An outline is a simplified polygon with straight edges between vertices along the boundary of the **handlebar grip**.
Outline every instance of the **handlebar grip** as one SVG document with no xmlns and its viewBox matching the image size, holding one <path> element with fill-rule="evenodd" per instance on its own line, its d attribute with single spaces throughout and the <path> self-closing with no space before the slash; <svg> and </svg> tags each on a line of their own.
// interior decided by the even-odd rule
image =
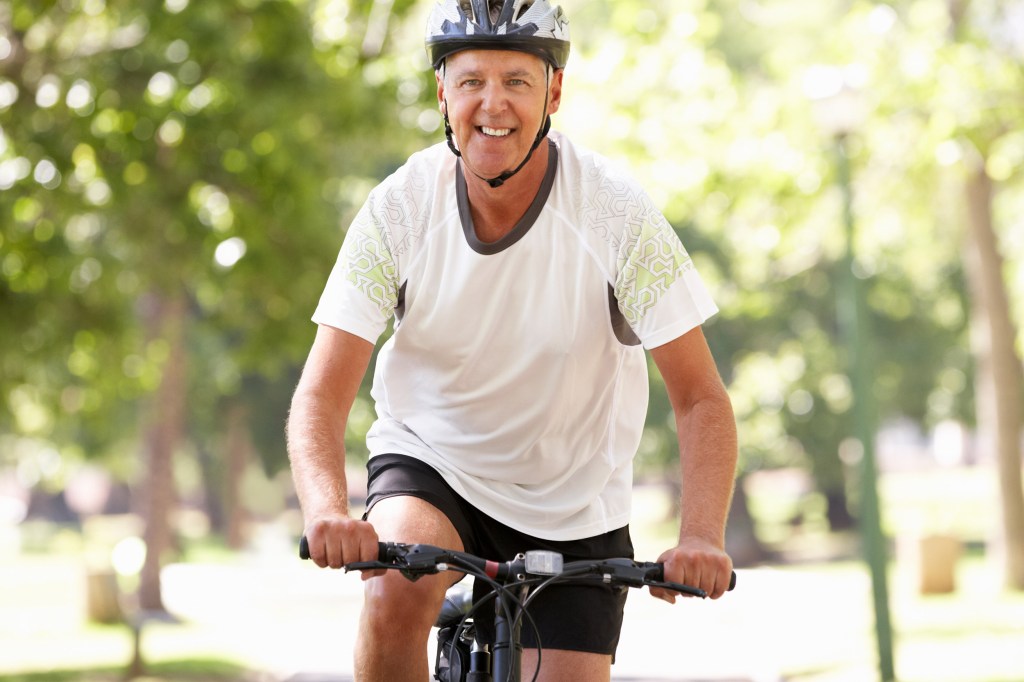
<svg viewBox="0 0 1024 682">
<path fill-rule="evenodd" d="M 653 576 L 657 581 L 662 582 L 665 580 L 664 575 L 664 564 L 655 564 L 657 568 Z M 731 591 L 735 589 L 737 581 L 737 576 L 735 571 L 731 571 L 730 580 L 727 590 Z"/>
<path fill-rule="evenodd" d="M 378 560 L 382 562 L 390 561 L 395 555 L 391 552 L 396 543 L 378 542 Z M 299 557 L 303 560 L 308 560 L 311 558 L 310 554 L 308 538 L 304 535 L 300 538 L 299 545 Z"/>
</svg>

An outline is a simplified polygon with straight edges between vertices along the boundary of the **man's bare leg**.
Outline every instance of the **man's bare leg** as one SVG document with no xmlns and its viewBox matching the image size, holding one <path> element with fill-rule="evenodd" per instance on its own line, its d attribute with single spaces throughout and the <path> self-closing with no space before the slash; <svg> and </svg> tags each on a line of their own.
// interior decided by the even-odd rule
<svg viewBox="0 0 1024 682">
<path fill-rule="evenodd" d="M 427 681 L 430 677 L 427 655 L 427 643 L 446 591 L 461 575 L 456 573 L 424 577 L 412 583 L 395 571 L 387 571 L 383 576 L 367 579 L 364 590 L 365 599 L 356 646 L 355 671 L 357 682 Z M 382 541 L 429 544 L 456 550 L 463 549 L 460 537 L 452 524 L 444 514 L 424 500 L 407 495 L 382 499 L 373 506 L 368 518 Z"/>
<path fill-rule="evenodd" d="M 611 656 L 585 652 L 544 649 L 541 656 L 542 667 L 538 680 L 542 682 L 606 682 L 610 680 Z M 523 653 L 521 673 L 522 679 L 532 680 L 538 659 L 536 649 L 526 649 Z"/>
</svg>

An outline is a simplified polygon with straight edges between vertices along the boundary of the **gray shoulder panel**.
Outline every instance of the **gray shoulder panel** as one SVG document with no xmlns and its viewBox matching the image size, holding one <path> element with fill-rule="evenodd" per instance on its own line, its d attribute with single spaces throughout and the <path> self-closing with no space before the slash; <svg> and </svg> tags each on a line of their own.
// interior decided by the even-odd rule
<svg viewBox="0 0 1024 682">
<path fill-rule="evenodd" d="M 610 317 L 613 331 L 618 341 L 625 346 L 636 346 L 641 344 L 641 340 L 637 336 L 620 310 L 612 285 L 608 283 L 608 296 Z"/>
</svg>

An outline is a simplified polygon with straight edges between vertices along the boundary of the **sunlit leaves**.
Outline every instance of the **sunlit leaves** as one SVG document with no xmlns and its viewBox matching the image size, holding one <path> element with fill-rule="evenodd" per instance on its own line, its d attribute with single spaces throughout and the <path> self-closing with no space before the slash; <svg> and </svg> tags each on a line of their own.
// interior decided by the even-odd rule
<svg viewBox="0 0 1024 682">
<path fill-rule="evenodd" d="M 947 173 L 980 149 L 990 176 L 1008 184 L 1019 178 L 1022 164 L 1018 132 L 1024 119 L 1020 63 L 996 40 L 1006 19 L 995 4 L 969 3 L 971 41 L 953 41 L 948 3 L 920 0 L 906 3 L 696 2 L 659 6 L 636 2 L 565 4 L 574 22 L 574 47 L 566 77 L 566 96 L 554 124 L 602 152 L 625 159 L 679 230 L 723 311 L 707 333 L 739 405 L 745 455 L 761 465 L 793 461 L 792 437 L 799 439 L 801 457 L 833 459 L 849 425 L 843 422 L 852 400 L 835 316 L 846 240 L 835 134 L 845 133 L 845 160 L 851 169 L 854 271 L 866 283 L 873 326 L 886 355 L 875 381 L 883 419 L 906 415 L 929 424 L 970 415 L 970 366 L 948 348 L 965 347 L 967 318 L 961 270 L 961 190 Z M 804 375 L 793 383 L 778 375 L 794 341 L 807 361 Z M 1021 204 L 1019 190 L 1000 193 L 995 206 L 1004 226 L 1020 225 L 1020 213 L 1000 207 Z M 835 101 L 838 107 L 826 122 L 817 100 Z M 665 420 L 655 414 L 648 427 L 657 430 Z M 968 377 L 963 382 L 944 382 L 952 375 Z M 853 98 L 828 97 L 850 90 Z M 1024 270 L 1011 258 L 1013 273 Z"/>
<path fill-rule="evenodd" d="M 139 328 L 140 303 L 150 292 L 184 289 L 192 303 L 196 409 L 213 412 L 222 395 L 237 394 L 254 372 L 282 381 L 301 363 L 313 330 L 308 321 L 347 224 L 373 184 L 400 164 L 411 150 L 441 139 L 433 78 L 422 49 L 422 20 L 431 3 L 396 0 L 382 21 L 371 0 L 229 2 L 65 0 L 11 5 L 10 26 L 0 26 L 0 232 L 0 306 L 15 335 L 4 335 L 0 402 L 9 407 L 17 388 L 25 424 L 73 430 L 83 414 L 113 414 L 159 379 L 160 347 L 150 348 Z M 816 117 L 807 83 L 837 82 L 857 90 L 863 110 L 845 145 L 851 167 L 857 272 L 867 284 L 873 323 L 887 350 L 879 381 L 883 412 L 931 422 L 968 413 L 972 369 L 963 352 L 967 319 L 960 270 L 962 200 L 955 175 L 963 163 L 983 153 L 988 174 L 1001 184 L 994 208 L 1005 239 L 1008 280 L 1016 286 L 1018 314 L 1024 319 L 1024 207 L 1020 40 L 1000 3 L 971 3 L 960 40 L 952 40 L 948 3 L 932 0 L 882 4 L 872 2 L 563 0 L 574 34 L 562 105 L 553 123 L 575 139 L 628 165 L 680 232 L 721 308 L 707 334 L 739 407 L 745 455 L 757 467 L 835 456 L 851 397 L 834 315 L 845 242 L 834 141 Z M 654 401 L 645 452 L 673 456 L 664 403 Z M 365 428 L 368 402 L 349 426 Z M 80 330 L 97 340 L 91 349 L 77 341 Z M 804 360 L 798 377 L 790 364 L 795 355 Z"/>
<path fill-rule="evenodd" d="M 54 439 L 101 435 L 117 422 L 130 433 L 134 420 L 114 417 L 132 412 L 135 398 L 157 387 L 165 358 L 158 339 L 145 341 L 141 326 L 150 293 L 186 290 L 199 317 L 191 336 L 225 335 L 196 357 L 197 377 L 213 378 L 214 392 L 196 391 L 195 409 L 214 410 L 219 396 L 238 392 L 246 372 L 278 373 L 301 360 L 309 344 L 310 315 L 340 242 L 337 209 L 352 211 L 363 199 L 346 190 L 397 164 L 409 149 L 400 136 L 390 132 L 382 144 L 366 132 L 395 124 L 385 97 L 370 95 L 358 69 L 329 77 L 311 38 L 318 21 L 288 2 L 187 3 L 183 0 L 143 3 L 62 0 L 58 3 L 16 5 L 9 26 L 0 26 L 0 190 L 0 212 L 11 217 L 0 236 L 0 299 L 6 326 L 19 329 L 18 335 L 4 335 L 0 402 L 8 407 L 18 397 L 21 422 L 7 409 L 1 419 L 6 427 L 41 429 Z M 395 97 L 398 68 L 378 65 L 372 88 Z M 421 112 L 425 90 L 406 88 L 402 106 Z M 360 59 L 356 32 L 329 47 Z M 344 5 L 354 28 L 365 30 L 365 9 Z M 11 390 L 32 385 L 31 400 Z M 408 3 L 396 2 L 395 27 Z M 414 134 L 437 124 L 413 122 Z"/>
</svg>

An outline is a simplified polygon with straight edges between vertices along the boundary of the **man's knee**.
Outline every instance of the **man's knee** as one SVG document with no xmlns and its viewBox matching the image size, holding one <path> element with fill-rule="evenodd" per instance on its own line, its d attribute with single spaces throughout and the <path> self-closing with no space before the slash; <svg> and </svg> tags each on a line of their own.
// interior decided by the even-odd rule
<svg viewBox="0 0 1024 682">
<path fill-rule="evenodd" d="M 461 576 L 454 573 L 443 573 L 433 576 L 425 576 L 414 582 L 408 580 L 397 571 L 392 570 L 366 581 L 364 588 L 363 626 L 375 641 L 394 640 L 396 635 L 417 639 L 426 637 L 440 610 L 447 588 Z M 381 539 L 406 543 L 424 543 L 457 550 L 462 549 L 461 538 L 449 519 L 439 510 L 423 499 L 404 495 L 380 499 L 371 509 L 367 517 Z"/>
<path fill-rule="evenodd" d="M 409 581 L 394 570 L 383 575 L 366 581 L 364 589 L 363 622 L 375 632 L 402 632 L 410 635 L 426 633 L 433 626 L 441 607 L 450 578 L 444 574 L 425 577 L 415 582 Z"/>
</svg>

